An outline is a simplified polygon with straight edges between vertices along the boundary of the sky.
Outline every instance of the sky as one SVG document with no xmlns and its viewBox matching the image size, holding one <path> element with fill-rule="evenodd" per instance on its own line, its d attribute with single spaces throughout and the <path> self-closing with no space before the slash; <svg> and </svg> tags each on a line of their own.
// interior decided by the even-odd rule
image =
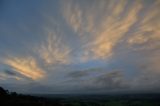
<svg viewBox="0 0 160 106">
<path fill-rule="evenodd" d="M 1 86 L 7 89 L 21 93 L 61 94 L 66 93 L 99 93 L 122 92 L 160 92 L 160 13 L 160 0 L 0 0 L 0 86 Z"/>
</svg>

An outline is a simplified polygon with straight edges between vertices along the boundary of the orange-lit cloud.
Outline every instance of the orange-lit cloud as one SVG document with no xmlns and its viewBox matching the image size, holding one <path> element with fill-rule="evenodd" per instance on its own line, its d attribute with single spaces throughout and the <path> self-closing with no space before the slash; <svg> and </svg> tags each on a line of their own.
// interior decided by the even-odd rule
<svg viewBox="0 0 160 106">
<path fill-rule="evenodd" d="M 139 12 L 142 7 L 142 6 L 141 2 L 139 2 L 135 1 L 126 13 L 125 8 L 127 1 L 121 0 L 123 1 L 110 1 L 108 5 L 104 0 L 100 4 L 99 1 L 96 5 L 98 9 L 99 8 L 103 10 L 107 9 L 110 10 L 110 13 L 106 11 L 103 11 L 104 16 L 102 17 L 99 16 L 99 19 L 97 19 L 99 13 L 94 11 L 94 7 L 92 11 L 92 6 L 85 11 L 83 8 L 80 8 L 80 5 L 76 4 L 72 5 L 72 2 L 67 3 L 67 5 L 63 5 L 63 9 L 64 16 L 69 25 L 73 28 L 77 35 L 80 35 L 81 42 L 85 44 L 81 44 L 83 49 L 81 60 L 84 61 L 95 59 L 104 59 L 111 56 L 113 53 L 112 49 L 119 41 L 137 20 L 137 17 Z M 122 13 L 125 13 L 125 16 L 122 16 Z M 95 21 L 99 21 L 98 25 Z M 103 3 L 107 5 L 102 5 Z"/>
<path fill-rule="evenodd" d="M 46 65 L 61 64 L 66 64 L 70 63 L 69 56 L 70 50 L 68 46 L 63 44 L 63 43 L 60 38 L 59 39 L 56 35 L 58 34 L 50 32 L 49 33 L 46 37 L 46 40 L 39 45 L 39 46 L 34 49 L 37 51 L 35 51 L 45 63 Z"/>
<path fill-rule="evenodd" d="M 12 78 L 18 80 L 22 80 L 24 79 L 18 76 L 11 76 L 4 73 L 0 73 L 0 80 L 6 80 L 10 78 Z"/>
<path fill-rule="evenodd" d="M 137 22 L 138 26 L 133 30 L 135 30 L 131 35 L 128 40 L 129 45 L 132 46 L 136 45 L 140 47 L 134 48 L 132 49 L 139 50 L 149 50 L 157 48 L 157 50 L 160 46 L 160 29 L 159 31 L 160 27 L 160 24 L 159 19 L 160 13 L 158 7 L 159 9 L 160 3 L 159 1 L 157 1 L 151 6 L 150 6 L 148 11 L 144 13 L 144 16 L 142 20 L 138 23 Z"/>
<path fill-rule="evenodd" d="M 15 57 L 10 57 L 12 58 L 7 58 L 5 61 L 5 63 L 13 68 L 19 73 L 25 76 L 34 80 L 36 80 L 44 77 L 45 76 L 45 72 L 39 67 L 38 66 L 35 59 L 32 57 L 21 57 L 23 58 Z"/>
</svg>

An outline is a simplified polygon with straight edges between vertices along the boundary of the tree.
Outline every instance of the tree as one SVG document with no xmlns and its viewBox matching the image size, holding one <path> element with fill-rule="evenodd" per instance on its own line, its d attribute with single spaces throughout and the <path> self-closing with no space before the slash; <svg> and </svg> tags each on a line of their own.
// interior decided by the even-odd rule
<svg viewBox="0 0 160 106">
<path fill-rule="evenodd" d="M 8 94 L 8 91 L 3 89 L 4 88 L 0 87 L 0 96 L 3 96 Z"/>
</svg>

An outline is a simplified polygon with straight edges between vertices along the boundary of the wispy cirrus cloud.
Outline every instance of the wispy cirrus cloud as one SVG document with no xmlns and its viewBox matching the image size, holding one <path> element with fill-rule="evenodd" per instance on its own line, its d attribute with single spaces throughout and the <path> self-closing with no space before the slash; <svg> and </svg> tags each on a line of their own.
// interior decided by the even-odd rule
<svg viewBox="0 0 160 106">
<path fill-rule="evenodd" d="M 92 4 L 90 4 L 92 8 L 88 7 L 84 8 L 80 2 L 79 4 L 75 2 L 76 3 L 70 1 L 68 4 L 64 5 L 63 10 L 64 16 L 67 22 L 74 30 L 76 34 L 80 36 L 81 41 L 83 44 L 81 45 L 83 49 L 82 56 L 81 58 L 85 61 L 87 61 L 87 59 L 102 59 L 108 57 L 109 57 L 113 54 L 112 49 L 116 44 L 125 34 L 129 29 L 137 20 L 138 15 L 142 6 L 141 2 L 134 1 L 128 11 L 125 10 L 127 2 L 129 1 L 114 1 L 104 2 L 106 1 L 96 2 L 96 1 Z M 100 10 L 107 10 L 98 12 L 97 8 Z M 101 16 L 100 17 L 100 13 L 105 15 Z M 107 5 L 102 5 L 103 3 Z M 122 13 L 123 14 L 125 15 L 123 17 Z M 137 6 L 137 8 L 133 7 Z"/>
<path fill-rule="evenodd" d="M 15 57 L 11 57 L 9 58 L 5 60 L 4 60 L 6 64 L 10 66 L 14 69 L 19 73 L 25 76 L 34 80 L 41 78 L 43 78 L 45 76 L 45 72 L 39 67 L 38 66 L 36 62 L 37 61 L 33 59 L 35 58 L 29 57 L 21 57 L 23 58 Z"/>
<path fill-rule="evenodd" d="M 61 64 L 66 64 L 70 63 L 69 56 L 70 50 L 68 46 L 63 44 L 62 43 L 61 39 L 56 36 L 59 36 L 54 34 L 56 33 L 51 33 L 51 31 L 47 37 L 46 36 L 46 41 L 43 42 L 39 45 L 40 46 L 35 48 L 35 54 L 36 52 L 45 63 L 46 65 Z"/>
<path fill-rule="evenodd" d="M 47 92 L 58 91 L 61 87 L 60 91 L 69 92 L 75 91 L 87 92 L 91 90 L 92 92 L 101 91 L 108 91 L 124 89 L 127 90 L 159 89 L 159 64 L 160 60 L 159 56 L 160 50 L 160 38 L 159 34 L 160 24 L 159 20 L 160 14 L 159 10 L 160 4 L 159 0 L 136 0 L 132 1 L 126 0 L 103 0 L 99 1 L 95 0 L 70 0 L 66 2 L 62 1 L 40 1 L 31 2 L 33 1 L 11 2 L 4 2 L 6 6 L 3 6 L 2 14 L 0 17 L 0 69 L 10 69 L 10 71 L 1 72 L 0 75 L 1 82 L 11 82 L 11 79 L 22 78 L 23 80 L 16 80 L 12 83 L 19 83 L 17 82 L 25 83 L 29 90 L 34 92 L 36 88 L 41 86 L 45 89 L 51 89 Z M 29 84 L 31 80 L 34 81 L 35 86 L 31 86 L 34 84 Z M 17 75 L 12 75 L 14 71 Z"/>
</svg>

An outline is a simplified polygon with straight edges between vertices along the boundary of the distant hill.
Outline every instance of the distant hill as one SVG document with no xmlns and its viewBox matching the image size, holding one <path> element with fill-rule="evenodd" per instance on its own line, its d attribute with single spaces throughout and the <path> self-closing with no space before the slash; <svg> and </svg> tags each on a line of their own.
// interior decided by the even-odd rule
<svg viewBox="0 0 160 106">
<path fill-rule="evenodd" d="M 10 91 L 3 89 L 1 86 L 0 89 L 0 106 L 62 106 L 59 102 L 58 100 L 51 100 L 40 97 L 33 96 L 29 95 L 18 94 L 15 92 L 8 92 Z"/>
<path fill-rule="evenodd" d="M 18 94 L 15 92 L 8 92 L 10 91 L 3 89 L 1 86 L 0 88 L 0 106 L 160 106 L 160 94 L 138 94 L 114 95 L 51 95 L 53 94 L 47 95 L 39 95 L 35 96 L 29 95 Z"/>
</svg>

